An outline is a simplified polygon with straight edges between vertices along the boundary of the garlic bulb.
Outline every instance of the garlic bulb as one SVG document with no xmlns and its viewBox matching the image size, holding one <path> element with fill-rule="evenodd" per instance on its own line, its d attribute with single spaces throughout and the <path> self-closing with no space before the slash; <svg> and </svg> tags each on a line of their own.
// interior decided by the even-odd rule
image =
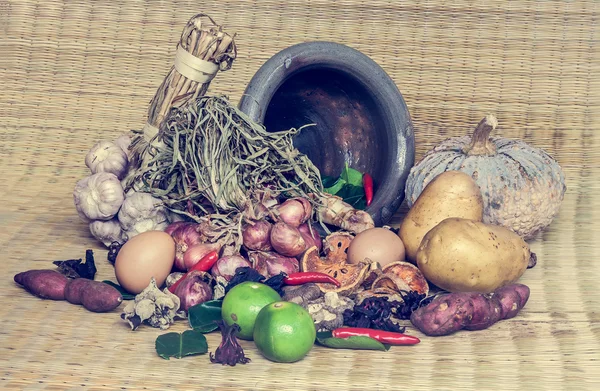
<svg viewBox="0 0 600 391">
<path fill-rule="evenodd" d="M 138 192 L 134 192 L 127 195 L 118 214 L 118 217 L 121 227 L 129 239 L 143 232 L 154 230 L 159 230 L 163 231 L 169 224 L 169 220 L 167 215 L 167 211 L 163 203 L 160 199 L 154 197 L 148 193 Z"/>
<path fill-rule="evenodd" d="M 101 172 L 106 172 L 114 174 L 121 180 L 127 172 L 128 164 L 128 159 L 127 155 L 117 144 L 107 141 L 100 141 L 92 147 L 86 156 L 85 161 L 86 166 L 91 170 L 92 174 L 95 174 Z"/>
<path fill-rule="evenodd" d="M 120 181 L 113 173 L 101 172 L 85 178 L 77 182 L 73 193 L 75 206 L 80 217 L 87 222 L 95 220 L 109 220 L 115 216 L 124 201 L 125 196 Z"/>
<path fill-rule="evenodd" d="M 131 137 L 126 133 L 116 139 L 114 143 L 122 149 L 128 157 L 129 155 L 129 147 L 131 143 Z"/>
<path fill-rule="evenodd" d="M 117 242 L 121 244 L 125 243 L 126 239 L 125 235 L 117 219 L 113 217 L 113 219 L 106 221 L 97 220 L 89 224 L 90 233 L 97 239 L 103 243 L 108 248 L 112 242 Z"/>
</svg>

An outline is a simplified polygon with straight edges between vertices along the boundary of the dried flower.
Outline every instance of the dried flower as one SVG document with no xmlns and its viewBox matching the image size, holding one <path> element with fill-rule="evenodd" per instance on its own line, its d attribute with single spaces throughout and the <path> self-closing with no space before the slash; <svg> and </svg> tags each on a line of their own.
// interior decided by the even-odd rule
<svg viewBox="0 0 600 391">
<path fill-rule="evenodd" d="M 173 322 L 178 318 L 186 318 L 185 311 L 179 311 L 180 305 L 180 299 L 166 288 L 162 291 L 157 287 L 155 279 L 152 278 L 150 284 L 127 305 L 124 309 L 121 318 L 127 321 L 130 325 L 132 330 L 136 330 L 141 324 L 145 322 L 151 326 L 162 329 L 168 329 Z"/>
<path fill-rule="evenodd" d="M 210 352 L 210 361 L 213 363 L 220 363 L 224 365 L 234 366 L 238 363 L 245 364 L 251 361 L 249 358 L 245 357 L 243 349 L 237 340 L 236 336 L 240 330 L 240 326 L 234 323 L 230 326 L 221 321 L 218 322 L 222 337 L 222 342 L 216 350 L 214 354 Z"/>
</svg>

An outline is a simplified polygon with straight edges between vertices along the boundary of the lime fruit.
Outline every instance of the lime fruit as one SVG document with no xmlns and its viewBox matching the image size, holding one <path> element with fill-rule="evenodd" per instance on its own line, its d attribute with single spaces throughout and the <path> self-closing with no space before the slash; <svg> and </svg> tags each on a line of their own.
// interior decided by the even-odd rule
<svg viewBox="0 0 600 391">
<path fill-rule="evenodd" d="M 314 344 L 316 336 L 316 329 L 311 315 L 301 306 L 292 302 L 279 301 L 268 305 L 261 310 L 256 318 L 253 337 L 258 350 L 268 359 L 276 362 L 289 363 L 301 360 L 311 349 Z"/>
<path fill-rule="evenodd" d="M 240 326 L 239 338 L 247 340 L 252 340 L 255 321 L 258 314 L 263 307 L 271 303 L 276 302 L 281 300 L 280 295 L 273 289 L 267 285 L 255 282 L 243 282 L 233 287 L 226 295 L 223 300 L 221 313 L 223 321 L 230 326 L 235 323 Z"/>
</svg>

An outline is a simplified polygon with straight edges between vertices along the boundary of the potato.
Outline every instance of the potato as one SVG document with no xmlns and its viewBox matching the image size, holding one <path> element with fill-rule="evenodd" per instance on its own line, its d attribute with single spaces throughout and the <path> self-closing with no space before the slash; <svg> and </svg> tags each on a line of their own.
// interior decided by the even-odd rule
<svg viewBox="0 0 600 391">
<path fill-rule="evenodd" d="M 483 217 L 483 201 L 481 191 L 477 184 L 469 175 L 459 171 L 446 171 L 433 179 L 425 188 L 407 214 L 401 225 L 399 234 L 405 246 L 407 259 L 415 263 L 418 249 L 424 236 L 430 230 L 443 220 L 452 217 L 464 218 L 477 221 L 481 221 Z"/>
<path fill-rule="evenodd" d="M 44 299 L 61 300 L 65 300 L 65 288 L 69 280 L 65 276 L 54 270 L 28 270 L 30 271 L 19 273 L 14 276 L 14 281 L 23 286 L 26 290 L 34 295 Z"/>
<path fill-rule="evenodd" d="M 122 296 L 118 290 L 107 284 L 97 281 L 81 278 L 77 278 L 69 282 L 65 289 L 65 296 L 66 300 L 73 304 L 80 304 L 89 311 L 96 312 L 105 312 L 110 311 L 118 307 L 122 301 Z"/>
<path fill-rule="evenodd" d="M 444 220 L 428 232 L 424 237 L 417 253 L 417 265 L 427 280 L 441 288 L 451 292 L 475 292 L 488 293 L 518 280 L 526 270 L 530 257 L 530 249 L 528 244 L 515 233 L 506 228 L 459 218 L 449 218 Z"/>
</svg>

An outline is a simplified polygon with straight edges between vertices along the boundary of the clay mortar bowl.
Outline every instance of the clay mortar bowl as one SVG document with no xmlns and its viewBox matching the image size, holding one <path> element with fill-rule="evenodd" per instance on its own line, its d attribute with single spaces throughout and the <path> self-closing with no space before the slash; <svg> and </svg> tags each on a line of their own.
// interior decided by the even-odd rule
<svg viewBox="0 0 600 391">
<path fill-rule="evenodd" d="M 400 92 L 393 81 L 381 67 L 364 54 L 347 46 L 330 42 L 308 42 L 286 48 L 269 59 L 257 72 L 251 80 L 240 102 L 240 109 L 255 121 L 264 124 L 268 131 L 278 131 L 313 123 L 317 126 L 305 128 L 294 140 L 294 144 L 300 151 L 308 156 L 324 175 L 337 177 L 347 161 L 349 166 L 373 176 L 376 195 L 367 210 L 373 217 L 377 226 L 386 224 L 404 200 L 404 187 L 410 169 L 414 163 L 414 140 L 413 129 L 408 109 Z"/>
</svg>

